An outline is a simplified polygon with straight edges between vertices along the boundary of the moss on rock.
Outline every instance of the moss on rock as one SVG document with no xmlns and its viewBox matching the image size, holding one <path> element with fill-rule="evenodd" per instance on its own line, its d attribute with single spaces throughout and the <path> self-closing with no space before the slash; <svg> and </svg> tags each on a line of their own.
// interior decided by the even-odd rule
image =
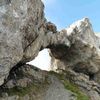
<svg viewBox="0 0 100 100">
<path fill-rule="evenodd" d="M 64 85 L 66 89 L 71 91 L 72 92 L 76 94 L 77 100 L 90 100 L 89 96 L 86 95 L 86 93 L 83 93 L 78 86 L 74 84 L 65 78 L 64 74 L 58 74 L 52 71 L 51 70 L 50 74 L 53 74 L 57 76 L 61 81 Z"/>
</svg>

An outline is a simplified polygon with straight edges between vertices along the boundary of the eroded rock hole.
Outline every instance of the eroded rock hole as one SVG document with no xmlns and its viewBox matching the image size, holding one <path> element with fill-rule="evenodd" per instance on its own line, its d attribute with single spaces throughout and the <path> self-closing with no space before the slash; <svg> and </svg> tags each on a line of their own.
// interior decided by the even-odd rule
<svg viewBox="0 0 100 100">
<path fill-rule="evenodd" d="M 43 70 L 45 70 L 49 71 L 50 69 L 51 57 L 50 57 L 48 49 L 43 49 L 45 50 L 40 51 L 38 55 L 35 59 L 30 62 L 28 62 L 28 64 L 33 65 Z"/>
</svg>

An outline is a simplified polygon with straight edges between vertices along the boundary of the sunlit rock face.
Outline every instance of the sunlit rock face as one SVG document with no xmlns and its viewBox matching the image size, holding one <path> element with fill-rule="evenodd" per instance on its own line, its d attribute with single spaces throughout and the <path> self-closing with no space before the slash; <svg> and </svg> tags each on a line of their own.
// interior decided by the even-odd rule
<svg viewBox="0 0 100 100">
<path fill-rule="evenodd" d="M 92 100 L 99 100 L 100 96 L 100 86 L 97 84 L 100 84 L 100 51 L 100 37 L 96 36 L 93 31 L 92 28 L 91 23 L 90 23 L 88 18 L 85 18 L 76 22 L 67 28 L 59 32 L 54 24 L 50 22 L 47 22 L 44 16 L 44 6 L 41 0 L 0 0 L 0 55 L 0 94 L 1 96 L 1 92 L 6 92 L 2 90 L 8 89 L 12 90 L 14 88 L 22 86 L 23 87 L 27 87 L 27 83 L 37 84 L 38 82 L 38 86 L 40 85 L 43 89 L 42 85 L 43 85 L 45 81 L 47 86 L 49 82 L 50 81 L 44 80 L 49 78 L 46 77 L 49 75 L 53 84 L 54 88 L 52 88 L 52 83 L 50 86 L 50 92 L 56 89 L 60 86 L 61 86 L 62 89 L 62 83 L 58 84 L 60 82 L 55 81 L 55 75 L 54 73 L 53 78 L 51 74 L 36 68 L 34 66 L 28 65 L 25 63 L 29 62 L 34 59 L 38 55 L 39 51 L 40 51 L 46 48 L 50 49 L 51 61 L 51 66 L 52 70 L 59 73 L 60 71 L 65 73 L 63 74 L 67 76 L 70 75 L 69 80 L 71 80 L 71 74 L 77 81 L 77 82 L 73 79 L 77 84 L 79 86 L 83 85 L 84 88 L 88 88 L 89 85 L 91 87 L 88 90 L 91 88 L 91 98 L 94 91 L 97 96 L 94 95 L 95 99 Z M 70 97 L 70 93 L 67 91 L 68 93 L 68 97 Z M 59 92 L 57 89 L 58 92 L 55 96 L 58 96 Z M 8 99 L 9 95 L 5 93 Z M 63 86 L 62 92 L 64 90 L 65 90 Z M 47 92 L 47 98 L 49 93 Z M 40 97 L 39 100 L 42 100 Z M 43 99 L 43 100 L 47 100 L 48 99 Z M 67 98 L 66 95 L 65 98 Z M 93 81 L 90 80 L 92 79 Z M 45 87 L 44 90 L 45 92 Z"/>
<path fill-rule="evenodd" d="M 56 26 L 52 23 L 50 22 L 46 22 L 46 20 L 44 16 L 44 6 L 41 0 L 2 0 L 0 2 L 0 55 L 1 53 L 0 60 L 0 85 L 1 85 L 6 77 L 7 77 L 10 70 L 13 67 L 17 64 L 20 63 L 24 63 L 28 62 L 32 60 L 36 57 L 40 50 L 41 50 L 49 45 L 54 44 L 54 42 L 57 43 L 57 40 L 53 38 L 55 36 L 51 36 L 58 31 L 57 30 Z"/>
<path fill-rule="evenodd" d="M 10 0 L 9 2 L 6 0 L 1 0 L 0 3 L 0 55 L 1 53 L 0 58 L 0 85 L 2 84 L 4 79 L 8 74 L 11 68 L 12 67 L 19 61 L 22 59 L 23 52 L 22 43 L 22 36 L 19 31 L 19 28 L 21 24 L 21 18 L 17 18 L 19 17 L 18 14 L 17 10 L 20 9 L 17 5 L 18 4 L 17 1 L 15 5 L 14 2 L 14 0 L 12 1 L 13 3 L 11 4 Z M 15 15 L 16 12 L 16 17 Z"/>
<path fill-rule="evenodd" d="M 100 70 L 100 48 L 99 50 L 100 45 L 100 41 L 99 37 L 97 37 L 94 33 L 92 29 L 92 27 L 90 23 L 88 18 L 84 18 L 84 19 L 78 21 L 72 24 L 72 25 L 65 29 L 60 32 L 61 35 L 62 33 L 65 38 L 66 36 L 65 41 L 67 37 L 68 40 L 70 45 L 71 46 L 62 45 L 54 46 L 56 47 L 51 49 L 52 62 L 51 66 L 53 69 L 54 70 L 58 70 L 62 69 L 63 70 L 67 70 L 69 67 L 77 72 L 84 73 L 91 76 L 92 75 L 96 75 Z"/>
<path fill-rule="evenodd" d="M 0 85 L 3 83 L 4 79 L 5 78 L 6 78 L 11 68 L 21 61 L 25 62 L 28 61 L 29 61 L 36 56 L 39 51 L 41 47 L 42 42 L 41 42 L 45 32 L 44 33 L 45 29 L 42 27 L 45 27 L 45 20 L 43 10 L 44 6 L 40 0 L 4 0 L 0 0 L 0 55 Z M 31 49 L 30 45 L 33 42 L 36 41 L 34 44 L 34 47 L 33 44 Z M 23 58 L 24 60 L 24 61 L 22 60 Z M 41 41 L 40 39 L 41 36 Z"/>
</svg>

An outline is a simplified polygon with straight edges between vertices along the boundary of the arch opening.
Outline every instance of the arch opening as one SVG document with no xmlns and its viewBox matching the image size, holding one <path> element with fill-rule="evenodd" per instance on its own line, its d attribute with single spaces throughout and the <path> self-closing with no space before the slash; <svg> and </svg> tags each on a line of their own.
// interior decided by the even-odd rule
<svg viewBox="0 0 100 100">
<path fill-rule="evenodd" d="M 28 64 L 36 66 L 36 67 L 41 69 L 42 70 L 50 71 L 51 70 L 50 66 L 51 62 L 51 57 L 50 57 L 48 49 L 44 49 L 40 51 L 37 57 L 33 60 L 27 63 Z"/>
</svg>

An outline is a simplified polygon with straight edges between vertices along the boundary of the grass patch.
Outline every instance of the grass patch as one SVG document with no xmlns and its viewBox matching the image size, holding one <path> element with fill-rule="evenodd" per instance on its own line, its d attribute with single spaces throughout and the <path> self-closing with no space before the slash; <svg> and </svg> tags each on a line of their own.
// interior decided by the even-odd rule
<svg viewBox="0 0 100 100">
<path fill-rule="evenodd" d="M 80 90 L 78 86 L 67 80 L 63 74 L 58 74 L 54 72 L 50 72 L 50 74 L 56 75 L 62 82 L 67 90 L 69 90 L 74 93 L 76 94 L 77 100 L 90 100 L 89 96 L 88 96 Z"/>
<path fill-rule="evenodd" d="M 26 87 L 24 87 L 16 86 L 10 89 L 5 89 L 7 88 L 3 89 L 3 91 L 1 92 L 8 93 L 9 97 L 10 96 L 18 95 L 19 97 L 23 97 L 28 94 L 28 95 L 32 94 L 37 95 L 38 92 L 39 94 L 42 90 L 43 93 L 43 91 L 48 84 L 49 84 L 47 79 L 47 77 L 43 83 L 39 82 L 41 83 L 34 83 L 34 80 L 33 82 L 33 83 L 32 83 Z M 1 97 L 2 97 L 2 96 L 1 95 Z"/>
<path fill-rule="evenodd" d="M 78 88 L 79 87 L 74 84 L 66 80 L 64 80 L 63 83 L 66 89 L 70 90 L 71 91 L 76 94 L 77 98 L 77 100 L 90 100 L 88 96 L 82 92 L 80 92 L 82 91 Z"/>
<path fill-rule="evenodd" d="M 9 89 L 6 90 L 6 92 L 7 92 L 9 96 L 17 95 L 23 97 L 25 95 L 31 93 L 29 92 L 34 92 L 39 91 L 39 86 L 32 84 L 26 87 L 16 87 Z"/>
</svg>

